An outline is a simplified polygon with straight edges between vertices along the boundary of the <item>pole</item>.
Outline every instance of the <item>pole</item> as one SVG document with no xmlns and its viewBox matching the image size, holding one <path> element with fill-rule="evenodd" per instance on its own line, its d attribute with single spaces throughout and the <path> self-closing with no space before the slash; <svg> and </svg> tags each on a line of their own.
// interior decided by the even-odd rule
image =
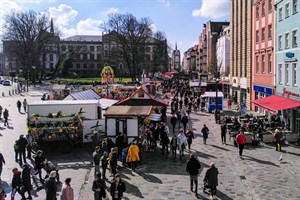
<svg viewBox="0 0 300 200">
<path fill-rule="evenodd" d="M 215 104 L 216 102 L 215 116 L 215 122 L 218 123 L 218 81 L 216 78 L 216 83 L 215 87 L 216 91 L 216 99 Z"/>
<path fill-rule="evenodd" d="M 29 74 L 29 69 L 27 72 L 27 85 L 26 83 L 27 87 L 26 85 L 27 89 L 27 93 L 28 91 L 28 86 L 29 82 L 28 84 Z"/>
</svg>

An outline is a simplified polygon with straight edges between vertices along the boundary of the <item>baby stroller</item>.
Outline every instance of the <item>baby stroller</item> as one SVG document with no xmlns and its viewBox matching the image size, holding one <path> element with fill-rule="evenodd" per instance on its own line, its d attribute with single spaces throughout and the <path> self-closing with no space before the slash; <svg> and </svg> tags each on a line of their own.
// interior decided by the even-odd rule
<svg viewBox="0 0 300 200">
<path fill-rule="evenodd" d="M 210 186 L 208 186 L 208 182 L 205 178 L 203 181 L 204 183 L 203 192 L 207 194 L 210 194 L 211 193 Z"/>
<path fill-rule="evenodd" d="M 45 160 L 44 163 L 44 170 L 45 170 L 47 174 L 46 173 L 45 179 L 48 178 L 51 172 L 52 171 L 56 171 L 56 181 L 58 182 L 60 181 L 60 177 L 58 172 L 59 170 L 57 168 L 51 161 Z"/>
</svg>

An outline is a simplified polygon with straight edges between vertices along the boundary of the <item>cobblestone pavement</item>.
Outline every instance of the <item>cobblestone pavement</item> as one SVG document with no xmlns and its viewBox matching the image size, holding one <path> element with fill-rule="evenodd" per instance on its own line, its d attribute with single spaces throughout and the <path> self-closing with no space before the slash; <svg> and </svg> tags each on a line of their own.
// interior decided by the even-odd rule
<svg viewBox="0 0 300 200">
<path fill-rule="evenodd" d="M 198 114 L 191 114 L 191 120 L 190 127 L 192 127 L 195 134 L 195 139 L 192 145 L 192 152 L 197 156 L 201 163 L 201 171 L 198 181 L 199 183 L 198 196 L 189 190 L 189 177 L 185 171 L 186 163 L 188 156 L 187 151 L 184 161 L 175 161 L 170 157 L 161 155 L 160 151 L 154 152 L 147 152 L 143 153 L 143 164 L 136 172 L 132 172 L 126 168 L 120 168 L 119 171 L 127 186 L 127 190 L 124 195 L 124 199 L 182 199 L 209 199 L 209 195 L 203 192 L 203 180 L 205 172 L 211 162 L 215 162 L 220 172 L 219 176 L 218 199 L 227 200 L 225 199 L 244 200 L 253 199 L 257 200 L 278 199 L 300 199 L 299 183 L 300 177 L 300 149 L 292 146 L 284 147 L 283 160 L 278 162 L 279 154 L 272 145 L 254 146 L 246 146 L 244 153 L 244 161 L 238 155 L 238 148 L 233 146 L 232 140 L 226 145 L 221 145 L 220 129 L 219 125 L 214 123 L 214 115 L 205 113 Z M 83 185 L 80 200 L 94 199 L 91 190 L 92 176 L 90 176 L 87 182 Z M 203 145 L 201 129 L 205 123 L 210 130 L 207 145 Z M 111 182 L 107 182 L 108 187 Z"/>
</svg>

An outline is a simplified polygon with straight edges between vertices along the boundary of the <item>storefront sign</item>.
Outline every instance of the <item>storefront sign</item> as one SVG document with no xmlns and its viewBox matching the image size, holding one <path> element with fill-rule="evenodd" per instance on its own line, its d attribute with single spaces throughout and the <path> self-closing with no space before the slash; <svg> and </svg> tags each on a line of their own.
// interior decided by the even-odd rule
<svg viewBox="0 0 300 200">
<path fill-rule="evenodd" d="M 295 62 L 298 60 L 294 57 L 295 55 L 295 54 L 291 52 L 288 52 L 285 54 L 286 58 L 285 60 L 284 58 L 284 62 Z"/>
<path fill-rule="evenodd" d="M 264 87 L 262 86 L 254 85 L 253 90 L 257 92 L 268 94 L 268 95 L 272 95 L 273 93 L 273 89 L 271 88 Z"/>
<path fill-rule="evenodd" d="M 283 88 L 283 97 L 284 95 L 291 96 L 299 97 L 299 94 L 291 92 L 292 91 L 287 91 L 286 88 Z"/>
</svg>

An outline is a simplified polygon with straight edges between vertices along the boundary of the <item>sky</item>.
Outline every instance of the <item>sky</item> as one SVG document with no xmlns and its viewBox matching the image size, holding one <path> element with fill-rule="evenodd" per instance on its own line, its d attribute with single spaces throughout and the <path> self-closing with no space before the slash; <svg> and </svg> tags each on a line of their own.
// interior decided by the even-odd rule
<svg viewBox="0 0 300 200">
<path fill-rule="evenodd" d="M 59 27 L 60 32 L 62 33 L 61 37 L 64 38 L 75 35 L 98 35 L 102 33 L 100 25 L 108 20 L 108 14 L 113 13 L 119 13 L 123 14 L 130 13 L 139 19 L 147 16 L 152 22 L 151 26 L 153 31 L 159 31 L 164 32 L 171 48 L 175 49 L 175 43 L 182 54 L 197 43 L 200 32 L 201 33 L 203 24 L 210 20 L 213 21 L 229 21 L 230 5 L 230 0 L 0 0 L 0 27 L 4 22 L 2 17 L 14 10 L 32 10 L 38 13 L 44 13 L 54 20 L 54 26 Z"/>
</svg>

